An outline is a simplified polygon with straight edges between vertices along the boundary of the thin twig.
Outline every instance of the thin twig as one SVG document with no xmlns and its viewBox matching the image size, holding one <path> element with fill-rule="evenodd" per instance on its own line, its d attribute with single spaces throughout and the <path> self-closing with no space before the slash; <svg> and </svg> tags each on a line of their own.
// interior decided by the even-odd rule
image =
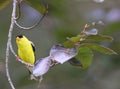
<svg viewBox="0 0 120 89">
<path fill-rule="evenodd" d="M 14 24 L 14 19 L 16 15 L 16 5 L 17 1 L 15 0 L 13 0 L 13 7 L 11 20 L 11 24 L 9 29 L 8 38 L 6 52 L 6 75 L 9 83 L 12 89 L 16 89 L 15 88 L 12 81 L 10 77 L 8 66 L 9 56 L 10 46 L 12 37 L 12 33 L 13 29 L 15 22 Z"/>
<path fill-rule="evenodd" d="M 32 29 L 38 25 L 43 19 L 46 15 L 45 13 L 40 19 L 40 20 L 33 25 L 29 27 L 25 27 L 20 25 L 16 20 L 14 20 L 16 25 L 20 28 L 24 30 L 28 30 Z"/>
<path fill-rule="evenodd" d="M 17 0 L 17 5 L 18 13 L 15 19 L 18 20 L 21 16 L 21 4 L 22 0 Z"/>
<path fill-rule="evenodd" d="M 9 47 L 10 45 L 10 49 L 13 54 L 16 58 L 18 57 L 13 48 L 11 42 L 10 43 Z"/>
</svg>

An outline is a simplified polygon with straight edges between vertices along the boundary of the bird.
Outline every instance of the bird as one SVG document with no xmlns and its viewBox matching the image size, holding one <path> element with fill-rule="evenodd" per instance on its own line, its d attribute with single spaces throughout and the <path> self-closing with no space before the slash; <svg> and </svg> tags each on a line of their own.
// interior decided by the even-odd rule
<svg viewBox="0 0 120 89">
<path fill-rule="evenodd" d="M 21 34 L 19 35 L 17 35 L 16 38 L 16 42 L 18 49 L 18 58 L 24 62 L 26 63 L 24 64 L 31 65 L 33 66 L 35 62 L 35 47 L 33 43 L 31 42 L 33 41 L 27 40 L 29 39 L 25 36 Z"/>
</svg>

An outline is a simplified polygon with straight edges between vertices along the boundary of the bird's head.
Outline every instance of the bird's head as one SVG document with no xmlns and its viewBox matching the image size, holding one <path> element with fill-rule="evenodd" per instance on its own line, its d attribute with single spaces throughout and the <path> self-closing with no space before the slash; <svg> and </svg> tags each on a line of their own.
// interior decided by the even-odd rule
<svg viewBox="0 0 120 89">
<path fill-rule="evenodd" d="M 16 41 L 20 41 L 24 36 L 21 34 L 16 36 Z"/>
<path fill-rule="evenodd" d="M 28 38 L 23 35 L 17 35 L 16 37 L 16 41 L 17 45 L 24 45 L 29 43 L 30 41 L 27 39 Z"/>
<path fill-rule="evenodd" d="M 20 34 L 21 35 L 17 35 L 16 38 L 16 42 L 21 43 L 22 43 L 28 42 L 28 40 L 25 36 Z"/>
</svg>

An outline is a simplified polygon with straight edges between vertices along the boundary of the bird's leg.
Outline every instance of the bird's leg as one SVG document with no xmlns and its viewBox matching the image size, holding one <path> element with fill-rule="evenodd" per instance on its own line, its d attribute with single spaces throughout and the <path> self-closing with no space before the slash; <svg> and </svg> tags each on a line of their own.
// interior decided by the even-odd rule
<svg viewBox="0 0 120 89">
<path fill-rule="evenodd" d="M 16 58 L 17 61 L 21 61 L 21 59 L 18 55 Z"/>
</svg>

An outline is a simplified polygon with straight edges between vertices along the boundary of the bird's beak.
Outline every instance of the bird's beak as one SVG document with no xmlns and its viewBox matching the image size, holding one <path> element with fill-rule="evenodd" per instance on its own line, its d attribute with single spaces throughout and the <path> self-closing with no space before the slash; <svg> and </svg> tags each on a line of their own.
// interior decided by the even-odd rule
<svg viewBox="0 0 120 89">
<path fill-rule="evenodd" d="M 19 41 L 21 39 L 18 37 L 16 37 L 16 40 Z"/>
</svg>

